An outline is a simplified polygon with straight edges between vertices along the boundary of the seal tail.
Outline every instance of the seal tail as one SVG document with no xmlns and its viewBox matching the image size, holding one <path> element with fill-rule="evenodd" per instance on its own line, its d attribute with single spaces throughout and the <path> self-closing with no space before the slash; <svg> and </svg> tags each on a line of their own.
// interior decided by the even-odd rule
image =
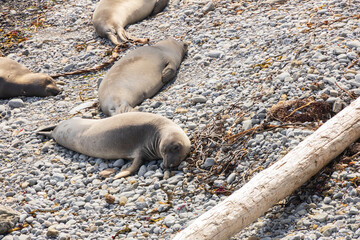
<svg viewBox="0 0 360 240">
<path fill-rule="evenodd" d="M 52 125 L 54 126 L 49 126 L 38 130 L 37 129 L 36 134 L 45 136 L 51 138 L 52 138 L 52 132 L 55 128 L 58 125 Z"/>
</svg>

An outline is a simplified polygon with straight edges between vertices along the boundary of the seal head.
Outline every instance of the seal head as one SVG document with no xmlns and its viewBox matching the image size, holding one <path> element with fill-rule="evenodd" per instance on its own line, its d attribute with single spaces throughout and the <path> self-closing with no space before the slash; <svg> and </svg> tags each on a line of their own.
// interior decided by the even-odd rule
<svg viewBox="0 0 360 240">
<path fill-rule="evenodd" d="M 163 163 L 165 168 L 171 168 L 179 166 L 180 164 L 185 158 L 190 151 L 190 141 L 184 132 L 180 132 L 177 130 L 173 131 L 169 130 L 164 134 L 167 136 L 162 136 L 160 144 L 160 153 L 163 159 Z"/>
<path fill-rule="evenodd" d="M 26 87 L 24 89 L 24 96 L 31 96 L 31 95 L 43 97 L 50 96 L 54 96 L 58 95 L 61 91 L 56 85 L 55 81 L 49 76 L 45 74 L 41 73 L 33 73 L 29 74 L 21 80 Z"/>
</svg>

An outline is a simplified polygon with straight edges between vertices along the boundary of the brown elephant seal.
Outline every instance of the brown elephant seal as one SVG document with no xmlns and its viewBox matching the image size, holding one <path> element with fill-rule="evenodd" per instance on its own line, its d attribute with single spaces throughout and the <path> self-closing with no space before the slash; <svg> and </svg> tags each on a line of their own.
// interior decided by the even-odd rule
<svg viewBox="0 0 360 240">
<path fill-rule="evenodd" d="M 138 170 L 144 161 L 163 159 L 164 168 L 177 167 L 184 159 L 190 150 L 190 141 L 182 129 L 170 120 L 164 117 L 152 113 L 130 112 L 99 120 L 75 118 L 61 122 L 59 125 L 45 128 L 36 133 L 53 138 L 59 144 L 67 148 L 92 157 L 108 159 L 116 159 L 120 158 L 133 160 L 132 165 L 126 169 L 117 174 L 114 178 L 121 178 L 132 174 Z"/>
<path fill-rule="evenodd" d="M 60 91 L 55 82 L 51 77 L 45 74 L 32 72 L 24 66 L 20 64 L 15 61 L 5 57 L 0 57 L 0 98 L 9 98 L 17 96 L 37 96 L 41 97 L 57 95 Z"/>
<path fill-rule="evenodd" d="M 159 42 L 152 46 L 143 46 L 131 52 L 113 65 L 101 82 L 99 87 L 98 94 L 101 108 L 104 113 L 111 116 L 119 113 L 132 111 L 135 106 L 141 103 L 144 99 L 149 98 L 156 94 L 159 90 L 175 76 L 178 68 L 186 52 L 187 45 L 174 39 L 170 38 Z"/>
<path fill-rule="evenodd" d="M 150 15 L 154 15 L 160 12 L 165 8 L 169 1 L 170 0 L 101 0 L 98 5 L 94 12 L 93 17 L 93 22 L 96 31 L 99 36 L 109 38 L 116 46 L 122 41 L 133 41 L 145 43 L 148 42 L 148 39 L 141 39 L 135 38 L 128 34 L 123 28 L 128 25 L 142 20 Z"/>
</svg>

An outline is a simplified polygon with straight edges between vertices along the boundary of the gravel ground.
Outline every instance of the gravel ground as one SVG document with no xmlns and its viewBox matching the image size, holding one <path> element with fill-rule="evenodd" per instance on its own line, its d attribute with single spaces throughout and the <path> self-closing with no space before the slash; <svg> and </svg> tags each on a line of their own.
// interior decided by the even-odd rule
<svg viewBox="0 0 360 240">
<path fill-rule="evenodd" d="M 265 121 L 278 126 L 281 122 L 268 118 L 271 107 L 280 101 L 309 99 L 329 105 L 334 114 L 349 104 L 353 98 L 360 95 L 360 62 L 356 61 L 360 51 L 360 0 L 327 0 L 209 1 L 172 0 L 164 12 L 129 27 L 128 32 L 134 36 L 151 38 L 151 44 L 170 36 L 189 42 L 188 54 L 181 65 L 176 79 L 153 98 L 142 103 L 137 109 L 166 116 L 181 126 L 193 140 L 194 150 L 188 160 L 172 171 L 170 178 L 165 179 L 161 161 L 154 161 L 142 166 L 136 175 L 115 181 L 112 176 L 106 176 L 106 168 L 118 171 L 129 165 L 128 161 L 96 159 L 66 149 L 49 140 L 35 135 L 34 131 L 42 126 L 52 125 L 76 115 L 86 118 L 104 118 L 97 105 L 97 81 L 105 76 L 106 69 L 90 74 L 61 77 L 57 79 L 62 91 L 60 95 L 46 98 L 28 97 L 0 100 L 0 203 L 20 212 L 20 223 L 24 226 L 4 236 L 0 235 L 0 239 L 114 239 L 170 239 L 200 215 L 214 206 L 234 190 L 239 188 L 253 175 L 272 164 L 314 131 L 319 122 L 305 122 L 302 127 L 280 128 L 270 131 L 260 131 L 242 138 L 232 147 L 219 146 L 225 135 L 229 136 L 260 125 Z M 37 11 L 32 11 L 27 4 L 17 8 L 2 0 L 0 14 L 5 17 L 0 20 L 1 52 L 36 72 L 55 74 L 95 66 L 107 60 L 113 44 L 97 36 L 90 20 L 98 0 L 50 1 L 35 1 Z M 360 164 L 358 156 L 352 157 L 359 149 L 356 144 L 290 196 L 232 239 L 360 239 Z M 27 39 L 7 46 L 8 31 L 20 30 Z M 30 20 L 39 19 L 35 27 L 28 24 Z M 215 138 L 213 145 L 200 144 Z M 139 46 L 131 46 L 123 55 Z"/>
</svg>

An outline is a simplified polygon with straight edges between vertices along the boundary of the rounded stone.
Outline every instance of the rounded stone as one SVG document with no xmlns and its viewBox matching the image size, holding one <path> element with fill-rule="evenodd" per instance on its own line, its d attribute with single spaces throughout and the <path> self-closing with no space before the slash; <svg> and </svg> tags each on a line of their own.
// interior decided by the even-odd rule
<svg viewBox="0 0 360 240">
<path fill-rule="evenodd" d="M 8 103 L 9 107 L 12 108 L 20 108 L 24 106 L 24 104 L 23 100 L 18 98 L 13 98 L 15 99 L 11 99 Z"/>
<path fill-rule="evenodd" d="M 175 224 L 176 219 L 175 218 L 175 217 L 171 215 L 167 215 L 169 216 L 166 216 L 164 220 L 164 224 L 168 227 L 170 227 Z"/>
<path fill-rule="evenodd" d="M 56 229 L 54 228 L 56 227 L 49 227 L 47 233 L 45 234 L 49 237 L 57 237 L 59 235 L 59 231 Z"/>
<path fill-rule="evenodd" d="M 126 196 L 121 196 L 119 200 L 119 204 L 122 206 L 126 206 L 124 205 L 126 204 L 128 200 Z"/>
</svg>

